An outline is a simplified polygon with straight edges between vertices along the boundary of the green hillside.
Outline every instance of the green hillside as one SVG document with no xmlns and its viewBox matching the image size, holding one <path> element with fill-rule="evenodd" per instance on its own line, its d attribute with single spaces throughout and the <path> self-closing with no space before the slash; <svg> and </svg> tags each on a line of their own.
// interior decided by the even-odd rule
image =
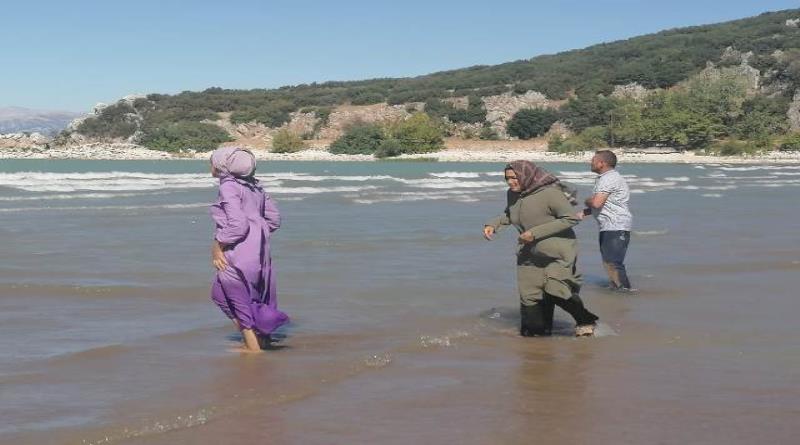
<svg viewBox="0 0 800 445">
<path fill-rule="evenodd" d="M 100 116 L 86 120 L 78 129 L 79 133 L 93 137 L 126 137 L 139 130 L 145 145 L 164 149 L 187 133 L 193 138 L 224 140 L 227 136 L 219 127 L 199 121 L 217 119 L 220 112 L 229 112 L 231 122 L 260 122 L 273 128 L 287 122 L 294 111 L 314 111 L 324 119 L 333 106 L 343 104 L 364 105 L 385 102 L 396 104 L 428 101 L 428 109 L 442 108 L 437 99 L 469 96 L 472 112 L 441 109 L 438 114 L 449 116 L 451 121 L 481 122 L 480 98 L 505 93 L 521 94 L 531 90 L 543 93 L 550 99 L 571 99 L 557 117 L 577 132 L 593 127 L 590 141 L 599 138 L 613 144 L 668 144 L 696 148 L 726 137 L 744 138 L 758 122 L 734 122 L 738 116 L 754 110 L 774 120 L 776 116 L 784 116 L 793 92 L 800 84 L 800 29 L 786 22 L 800 17 L 798 9 L 763 14 L 755 17 L 717 24 L 676 29 L 571 51 L 491 66 L 477 66 L 416 77 L 305 84 L 274 89 L 234 90 L 211 88 L 201 92 L 185 92 L 175 95 L 152 94 L 131 104 L 119 104 L 105 109 Z M 740 91 L 736 79 L 727 79 L 729 89 L 719 94 L 744 95 L 735 105 L 736 110 L 709 107 L 700 97 L 672 97 L 665 91 L 656 98 L 660 103 L 637 106 L 604 100 L 616 86 L 635 82 L 648 89 L 668 89 L 697 75 L 712 61 L 717 67 L 740 66 L 742 62 L 760 72 L 759 98 L 754 99 L 752 92 Z M 630 127 L 615 136 L 615 128 L 638 107 L 641 120 L 672 119 L 668 114 L 694 107 L 696 112 L 725 114 L 710 116 L 709 128 L 687 131 L 705 133 L 701 136 L 672 137 L 650 133 L 633 134 Z M 783 133 L 789 128 L 784 118 L 782 123 L 767 122 L 771 133 Z M 678 117 L 688 124 L 698 116 L 690 114 Z M 723 87 L 703 85 L 695 80 L 695 87 L 712 89 Z M 654 117 L 654 106 L 660 109 Z"/>
</svg>

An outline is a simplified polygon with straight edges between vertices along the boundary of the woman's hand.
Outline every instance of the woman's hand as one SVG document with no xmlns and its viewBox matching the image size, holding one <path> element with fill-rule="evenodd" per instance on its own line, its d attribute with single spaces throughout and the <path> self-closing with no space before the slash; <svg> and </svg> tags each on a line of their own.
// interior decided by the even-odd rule
<svg viewBox="0 0 800 445">
<path fill-rule="evenodd" d="M 519 237 L 519 242 L 520 244 L 524 244 L 529 243 L 534 241 L 534 237 L 530 231 L 526 231 L 522 233 L 521 233 Z"/>
<path fill-rule="evenodd" d="M 486 240 L 493 240 L 493 238 L 495 233 L 495 229 L 493 226 L 486 225 L 483 229 L 483 235 Z"/>
<path fill-rule="evenodd" d="M 212 262 L 213 266 L 219 271 L 223 271 L 228 265 L 228 264 L 220 244 L 217 240 L 214 240 L 212 244 L 211 250 Z"/>
</svg>

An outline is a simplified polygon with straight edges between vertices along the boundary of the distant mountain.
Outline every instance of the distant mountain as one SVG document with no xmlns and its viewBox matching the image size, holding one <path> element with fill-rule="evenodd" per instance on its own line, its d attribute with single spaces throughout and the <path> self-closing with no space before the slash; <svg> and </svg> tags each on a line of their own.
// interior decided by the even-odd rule
<svg viewBox="0 0 800 445">
<path fill-rule="evenodd" d="M 82 115 L 82 113 L 63 111 L 37 110 L 20 107 L 8 107 L 4 108 L 0 107 L 0 133 L 35 132 L 50 135 L 55 134 L 62 130 L 74 119 Z"/>
</svg>

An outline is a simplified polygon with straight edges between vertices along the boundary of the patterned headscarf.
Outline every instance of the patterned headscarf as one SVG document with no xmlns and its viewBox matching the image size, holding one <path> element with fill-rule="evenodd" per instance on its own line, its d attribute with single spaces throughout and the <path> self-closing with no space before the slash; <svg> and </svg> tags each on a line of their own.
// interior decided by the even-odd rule
<svg viewBox="0 0 800 445">
<path fill-rule="evenodd" d="M 520 184 L 521 188 L 520 196 L 524 196 L 530 194 L 542 187 L 559 182 L 558 178 L 548 171 L 526 160 L 518 160 L 507 164 L 506 169 L 510 169 L 514 171 Z"/>
<path fill-rule="evenodd" d="M 256 159 L 252 152 L 246 149 L 237 147 L 224 147 L 216 150 L 212 153 L 210 160 L 212 165 L 219 173 L 221 177 L 230 175 L 239 178 L 251 178 L 255 172 L 256 166 Z"/>
</svg>

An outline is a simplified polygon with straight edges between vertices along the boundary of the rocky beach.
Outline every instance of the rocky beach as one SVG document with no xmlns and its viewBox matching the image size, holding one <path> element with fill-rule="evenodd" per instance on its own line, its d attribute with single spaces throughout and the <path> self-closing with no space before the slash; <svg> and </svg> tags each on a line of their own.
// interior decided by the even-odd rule
<svg viewBox="0 0 800 445">
<path fill-rule="evenodd" d="M 51 146 L 46 143 L 48 139 L 36 134 L 31 135 L 13 134 L 0 136 L 0 159 L 65 159 L 88 160 L 156 160 L 207 159 L 211 152 L 195 152 L 173 153 L 149 149 L 139 145 L 127 143 L 94 143 L 76 146 Z M 503 162 L 520 159 L 542 162 L 557 162 L 580 163 L 588 162 L 592 155 L 591 151 L 569 154 L 546 151 L 546 146 L 519 148 L 518 141 L 467 141 L 471 143 L 433 153 L 401 155 L 393 160 L 419 160 L 445 162 Z M 719 156 L 705 155 L 689 151 L 681 152 L 666 150 L 643 150 L 617 149 L 620 163 L 760 164 L 781 163 L 800 163 L 800 153 L 775 151 L 751 156 Z M 267 149 L 252 149 L 259 160 L 309 161 L 381 161 L 373 155 L 342 155 L 330 153 L 324 147 L 316 146 L 293 153 L 274 153 Z"/>
</svg>

